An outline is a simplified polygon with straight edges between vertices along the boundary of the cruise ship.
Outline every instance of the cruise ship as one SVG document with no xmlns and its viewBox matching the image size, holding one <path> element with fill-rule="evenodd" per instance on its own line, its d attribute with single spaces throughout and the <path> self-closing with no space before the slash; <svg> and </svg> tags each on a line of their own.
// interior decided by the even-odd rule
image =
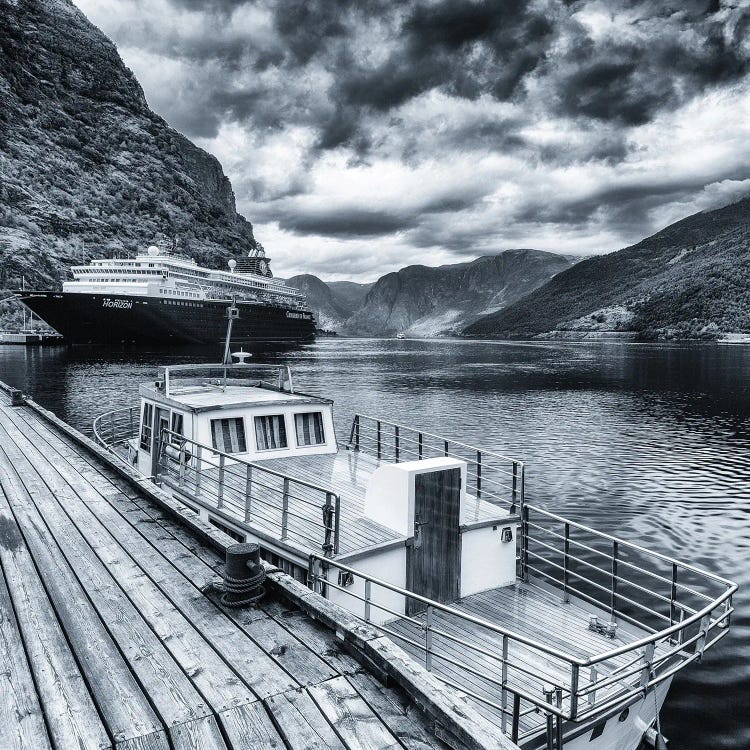
<svg viewBox="0 0 750 750">
<path fill-rule="evenodd" d="M 250 346 L 304 343 L 314 340 L 315 321 L 303 294 L 273 276 L 262 248 L 254 249 L 245 257 L 229 261 L 227 271 L 201 267 L 195 261 L 158 246 L 150 246 L 147 251 L 132 258 L 97 259 L 86 265 L 71 267 L 74 280 L 63 283 L 62 291 L 24 291 L 17 296 L 20 301 L 73 344 L 151 343 L 156 344 L 220 344 L 223 340 L 227 325 L 227 311 L 231 303 L 239 312 L 233 324 L 232 342 Z"/>
</svg>

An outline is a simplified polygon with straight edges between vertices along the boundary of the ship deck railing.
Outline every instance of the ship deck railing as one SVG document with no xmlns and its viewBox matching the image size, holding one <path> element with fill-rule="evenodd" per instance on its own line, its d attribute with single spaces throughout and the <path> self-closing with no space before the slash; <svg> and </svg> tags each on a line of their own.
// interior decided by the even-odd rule
<svg viewBox="0 0 750 750">
<path fill-rule="evenodd" d="M 200 363 L 166 366 L 159 368 L 158 384 L 166 396 L 170 396 L 178 385 L 182 387 L 190 385 L 210 385 L 221 388 L 231 385 L 242 385 L 250 387 L 264 387 L 292 394 L 295 392 L 291 369 L 285 365 L 270 365 L 232 362 L 227 364 Z"/>
<path fill-rule="evenodd" d="M 353 419 L 346 448 L 367 453 L 382 461 L 395 463 L 439 457 L 450 457 L 467 463 L 466 492 L 482 500 L 500 505 L 514 515 L 524 503 L 525 481 L 525 470 L 523 461 L 494 452 L 482 449 L 435 434 L 379 418 L 357 413 Z"/>
<path fill-rule="evenodd" d="M 697 661 L 727 634 L 733 609 L 732 598 L 738 587 L 733 582 L 668 556 L 593 529 L 526 503 L 522 510 L 517 582 L 511 586 L 448 604 L 431 600 L 344 564 L 315 554 L 310 557 L 309 579 L 312 589 L 325 594 L 329 588 L 352 597 L 364 620 L 377 626 L 418 659 L 441 680 L 467 693 L 516 743 L 546 735 L 546 747 L 553 747 L 567 723 L 601 721 L 622 712 L 686 666 Z M 394 592 L 403 601 L 401 608 L 394 605 Z M 475 613 L 490 612 L 492 619 Z"/>
</svg>

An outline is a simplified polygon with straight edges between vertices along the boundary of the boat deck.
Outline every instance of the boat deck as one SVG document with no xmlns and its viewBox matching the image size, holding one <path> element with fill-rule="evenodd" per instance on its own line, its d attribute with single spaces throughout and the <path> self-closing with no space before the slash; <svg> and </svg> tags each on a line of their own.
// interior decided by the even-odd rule
<svg viewBox="0 0 750 750">
<path fill-rule="evenodd" d="M 215 576 L 223 560 L 104 462 L 28 407 L 14 407 L 0 390 L 0 664 L 0 746 L 3 750 L 117 748 L 134 750 L 194 748 L 224 750 L 244 748 L 444 748 L 421 712 L 399 691 L 385 687 L 341 649 L 334 633 L 286 600 L 269 593 L 258 609 L 229 610 L 201 590 Z"/>
<path fill-rule="evenodd" d="M 588 658 L 639 639 L 647 633 L 632 626 L 620 624 L 614 639 L 588 629 L 590 614 L 597 614 L 606 622 L 609 614 L 581 601 L 562 602 L 561 598 L 542 586 L 519 582 L 514 585 L 480 593 L 458 600 L 452 607 L 575 657 Z M 433 614 L 433 626 L 447 635 L 433 635 L 433 673 L 486 700 L 475 700 L 475 708 L 489 720 L 502 727 L 502 712 L 491 704 L 501 707 L 503 700 L 501 687 L 444 659 L 440 655 L 470 666 L 478 672 L 500 682 L 501 676 L 501 660 L 476 652 L 451 638 L 461 639 L 500 657 L 502 653 L 502 636 L 437 609 Z M 509 682 L 542 700 L 545 688 L 555 686 L 570 688 L 570 668 L 563 661 L 511 640 L 509 644 L 509 663 L 524 664 L 531 674 L 526 674 L 514 668 L 509 669 Z M 422 626 L 425 614 L 412 615 L 414 622 L 401 619 L 386 624 L 391 637 L 418 660 L 424 663 L 425 651 L 397 637 L 402 636 L 418 643 L 425 641 Z M 633 662 L 634 653 L 629 653 L 597 665 L 599 678 Z M 520 719 L 521 734 L 540 727 L 545 720 L 543 715 L 533 712 Z M 591 677 L 589 668 L 581 668 L 581 686 L 585 685 Z M 605 688 L 596 694 L 598 698 L 605 694 Z"/>
</svg>

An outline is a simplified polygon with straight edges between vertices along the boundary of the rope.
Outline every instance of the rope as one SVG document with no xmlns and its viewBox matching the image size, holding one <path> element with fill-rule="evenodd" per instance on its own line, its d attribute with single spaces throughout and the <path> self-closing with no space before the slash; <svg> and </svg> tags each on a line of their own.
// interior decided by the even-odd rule
<svg viewBox="0 0 750 750">
<path fill-rule="evenodd" d="M 262 584 L 265 580 L 267 574 L 261 566 L 259 572 L 252 576 L 240 579 L 225 575 L 223 581 L 210 581 L 201 589 L 204 594 L 213 590 L 221 593 L 220 601 L 225 606 L 233 608 L 256 604 L 265 594 L 265 590 Z M 237 600 L 230 600 L 228 595 L 239 596 L 258 590 L 256 594 Z"/>
</svg>

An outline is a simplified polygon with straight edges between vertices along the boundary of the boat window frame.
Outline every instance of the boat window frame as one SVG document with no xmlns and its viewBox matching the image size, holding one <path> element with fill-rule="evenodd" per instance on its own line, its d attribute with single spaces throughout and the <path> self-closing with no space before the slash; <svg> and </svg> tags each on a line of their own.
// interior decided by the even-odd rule
<svg viewBox="0 0 750 750">
<path fill-rule="evenodd" d="M 155 403 L 144 400 L 141 416 L 141 425 L 139 439 L 139 448 L 150 455 L 152 450 L 153 424 Z M 145 417 L 148 413 L 148 418 Z"/>
<path fill-rule="evenodd" d="M 309 410 L 311 411 L 294 412 L 293 415 L 295 443 L 297 448 L 312 448 L 326 445 L 327 441 L 327 433 L 324 416 L 322 410 Z M 297 423 L 297 418 L 307 416 L 307 415 L 316 416 L 320 419 L 320 426 L 321 440 L 317 442 L 305 443 L 299 441 L 299 431 Z"/>
<path fill-rule="evenodd" d="M 255 442 L 255 447 L 257 452 L 267 452 L 285 450 L 289 450 L 289 430 L 287 429 L 286 418 L 287 414 L 283 411 L 282 413 L 264 414 L 257 414 L 253 415 L 253 423 Z M 283 434 L 284 444 L 274 447 L 261 447 L 258 437 L 258 419 L 278 418 L 283 429 Z"/>
<path fill-rule="evenodd" d="M 230 417 L 209 418 L 209 425 L 212 449 L 218 453 L 223 453 L 229 455 L 240 455 L 248 452 L 248 447 L 247 432 L 245 424 L 245 418 L 242 416 L 228 416 Z M 229 450 L 225 447 L 220 447 L 216 445 L 214 429 L 214 423 L 220 422 L 229 421 L 237 422 L 241 428 L 241 437 L 239 432 L 237 432 L 238 440 L 238 450 Z M 240 438 L 244 446 L 240 445 Z"/>
</svg>

